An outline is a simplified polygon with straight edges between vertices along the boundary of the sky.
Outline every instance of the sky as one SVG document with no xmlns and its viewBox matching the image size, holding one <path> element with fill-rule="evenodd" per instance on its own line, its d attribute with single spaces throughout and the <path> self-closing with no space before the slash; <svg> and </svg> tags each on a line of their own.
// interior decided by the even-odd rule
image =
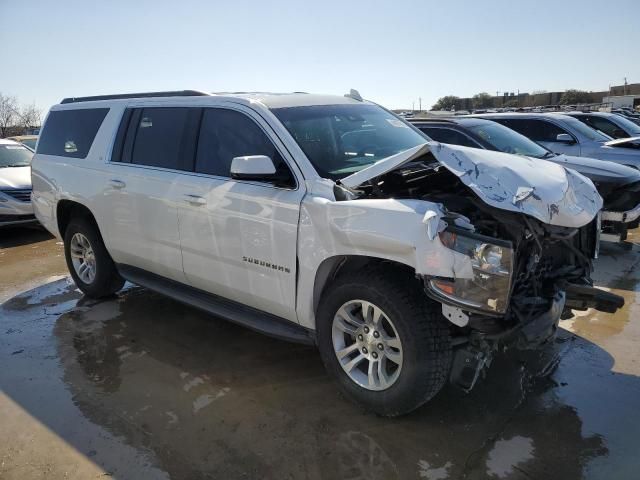
<svg viewBox="0 0 640 480">
<path fill-rule="evenodd" d="M 323 1 L 283 0 L 181 1 L 0 0 L 0 43 L 3 54 L 0 73 L 0 94 L 16 96 L 22 105 L 34 103 L 44 111 L 64 97 L 146 91 L 193 89 L 209 91 L 300 91 L 343 95 L 355 87 L 363 97 L 392 108 L 418 108 L 421 97 L 423 110 L 430 107 L 439 97 L 450 94 L 465 97 L 479 92 L 584 89 L 605 90 L 611 85 L 640 82 L 640 0 L 461 0 Z"/>
</svg>

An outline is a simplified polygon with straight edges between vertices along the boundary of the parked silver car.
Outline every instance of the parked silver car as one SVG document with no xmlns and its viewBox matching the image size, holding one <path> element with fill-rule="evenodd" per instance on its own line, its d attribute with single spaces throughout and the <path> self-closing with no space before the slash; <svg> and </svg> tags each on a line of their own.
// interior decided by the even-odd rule
<svg viewBox="0 0 640 480">
<path fill-rule="evenodd" d="M 0 138 L 0 226 L 27 224 L 36 222 L 31 201 L 31 170 L 30 165 L 33 153 L 30 149 L 15 141 Z"/>
<path fill-rule="evenodd" d="M 568 155 L 593 158 L 611 161 L 640 169 L 640 137 L 634 137 L 614 140 L 607 135 L 586 125 L 579 120 L 563 113 L 512 113 L 508 114 L 488 114 L 477 116 L 498 122 L 516 131 L 556 153 L 562 153 Z"/>
</svg>

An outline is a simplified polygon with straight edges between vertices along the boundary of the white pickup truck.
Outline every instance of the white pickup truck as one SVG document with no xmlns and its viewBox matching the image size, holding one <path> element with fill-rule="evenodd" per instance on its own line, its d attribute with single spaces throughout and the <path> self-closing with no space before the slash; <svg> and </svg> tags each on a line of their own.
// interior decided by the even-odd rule
<svg viewBox="0 0 640 480">
<path fill-rule="evenodd" d="M 598 214 L 603 202 L 590 180 L 557 164 L 506 154 L 428 142 L 420 131 L 378 105 L 363 100 L 355 91 L 345 97 L 304 94 L 209 94 L 194 90 L 65 99 L 51 109 L 45 122 L 32 165 L 33 201 L 36 216 L 47 229 L 64 240 L 66 259 L 73 279 L 88 297 L 110 296 L 123 287 L 125 279 L 269 335 L 317 345 L 325 365 L 347 396 L 380 415 L 392 416 L 410 412 L 433 397 L 447 381 L 470 390 L 496 349 L 507 344 L 533 349 L 553 337 L 559 318 L 574 309 L 616 310 L 623 304 L 622 298 L 591 287 L 591 260 L 598 252 Z"/>
</svg>

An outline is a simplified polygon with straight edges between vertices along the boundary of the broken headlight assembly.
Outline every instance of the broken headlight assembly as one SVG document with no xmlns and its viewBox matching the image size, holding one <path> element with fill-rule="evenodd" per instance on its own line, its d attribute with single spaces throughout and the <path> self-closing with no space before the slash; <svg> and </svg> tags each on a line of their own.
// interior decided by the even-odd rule
<svg viewBox="0 0 640 480">
<path fill-rule="evenodd" d="M 468 278 L 430 278 L 428 287 L 438 296 L 448 299 L 460 307 L 488 313 L 501 314 L 506 312 L 510 293 L 513 269 L 513 251 L 511 242 L 488 237 L 472 233 L 458 228 L 451 227 L 439 233 L 440 240 L 444 246 L 469 258 L 473 274 Z"/>
</svg>

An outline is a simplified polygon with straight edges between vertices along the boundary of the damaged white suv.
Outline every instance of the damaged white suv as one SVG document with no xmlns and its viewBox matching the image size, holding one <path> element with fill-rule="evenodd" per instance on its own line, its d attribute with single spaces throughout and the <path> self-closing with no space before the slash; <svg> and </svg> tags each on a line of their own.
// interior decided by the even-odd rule
<svg viewBox="0 0 640 480">
<path fill-rule="evenodd" d="M 532 349 L 553 337 L 559 318 L 574 308 L 614 311 L 623 304 L 621 297 L 591 287 L 591 260 L 597 253 L 598 212 L 603 202 L 589 179 L 560 165 L 519 156 L 428 142 L 418 130 L 377 105 L 362 100 L 356 92 L 344 97 L 303 94 L 206 94 L 195 90 L 67 99 L 50 109 L 32 165 L 33 202 L 38 220 L 64 241 L 67 264 L 78 287 L 93 298 L 114 294 L 128 280 L 246 326 L 274 336 L 317 345 L 327 369 L 348 396 L 372 411 L 389 416 L 410 412 L 434 396 L 448 380 L 470 390 L 496 349 L 507 344 Z"/>
</svg>

